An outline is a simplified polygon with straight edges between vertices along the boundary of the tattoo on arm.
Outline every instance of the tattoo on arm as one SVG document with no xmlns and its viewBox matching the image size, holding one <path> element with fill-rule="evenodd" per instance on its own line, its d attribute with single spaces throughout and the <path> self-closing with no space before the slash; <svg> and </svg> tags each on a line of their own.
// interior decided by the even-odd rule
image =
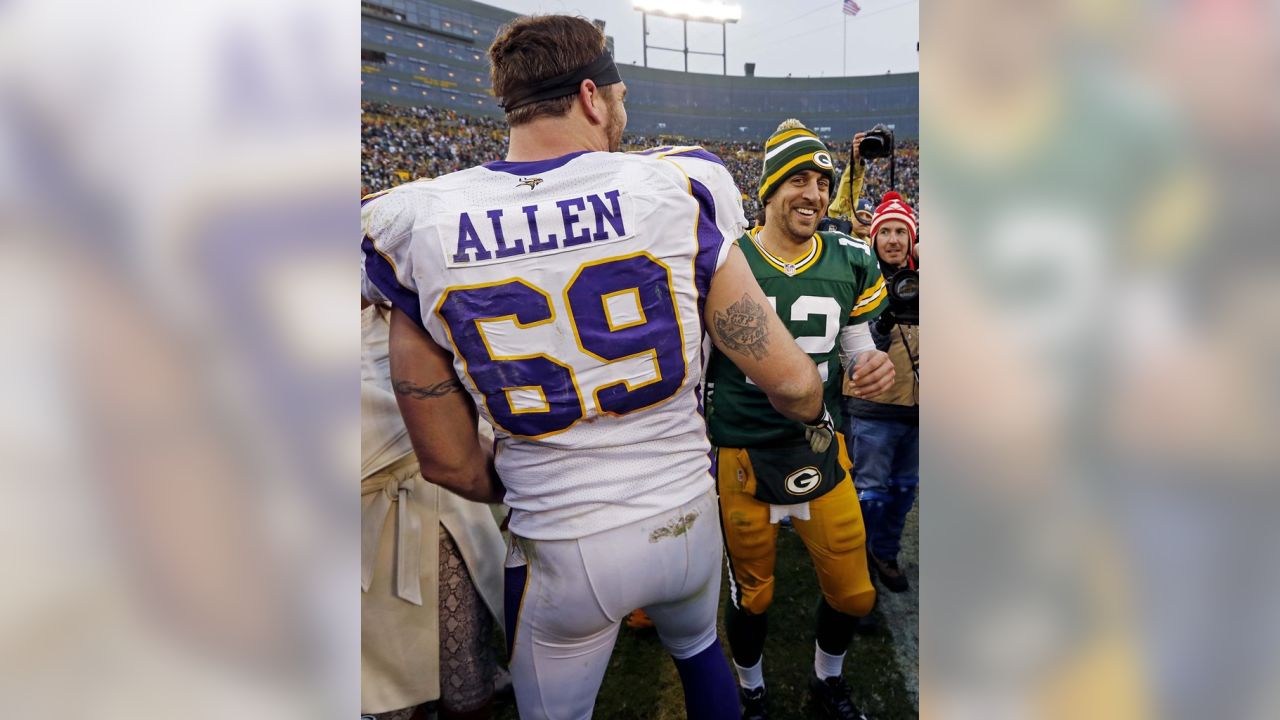
<svg viewBox="0 0 1280 720">
<path fill-rule="evenodd" d="M 765 309 L 745 294 L 739 301 L 730 305 L 726 312 L 716 311 L 713 319 L 716 332 L 725 347 L 741 354 L 750 354 L 757 360 L 763 360 L 768 354 L 768 330 Z"/>
<path fill-rule="evenodd" d="M 436 384 L 424 386 L 417 385 L 407 380 L 392 380 L 392 384 L 396 394 L 410 397 L 420 400 L 439 397 L 464 390 L 463 386 L 457 378 L 451 378 Z"/>
</svg>

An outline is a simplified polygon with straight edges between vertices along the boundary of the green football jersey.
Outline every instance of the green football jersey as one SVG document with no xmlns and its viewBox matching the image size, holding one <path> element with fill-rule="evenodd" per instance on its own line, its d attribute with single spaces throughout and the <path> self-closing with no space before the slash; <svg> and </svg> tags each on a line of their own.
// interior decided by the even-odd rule
<svg viewBox="0 0 1280 720">
<path fill-rule="evenodd" d="M 777 314 L 801 347 L 815 362 L 823 380 L 826 405 L 839 426 L 842 377 L 837 336 L 844 327 L 877 318 L 888 304 L 887 290 L 872 249 L 863 241 L 837 232 L 817 232 L 810 253 L 790 264 L 772 256 L 755 241 L 760 228 L 755 228 L 737 241 L 754 275 Z M 706 408 L 710 440 L 717 447 L 759 447 L 792 445 L 804 441 L 804 425 L 778 414 L 765 395 L 729 358 L 714 350 L 708 368 Z"/>
</svg>

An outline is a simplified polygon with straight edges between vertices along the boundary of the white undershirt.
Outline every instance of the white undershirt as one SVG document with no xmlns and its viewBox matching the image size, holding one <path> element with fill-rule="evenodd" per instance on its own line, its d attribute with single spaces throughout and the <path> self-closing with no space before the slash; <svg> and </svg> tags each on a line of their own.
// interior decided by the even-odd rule
<svg viewBox="0 0 1280 720">
<path fill-rule="evenodd" d="M 840 348 L 839 353 L 842 366 L 846 369 L 846 374 L 851 370 L 855 358 L 864 351 L 876 349 L 875 344 L 870 332 L 869 324 L 865 322 L 846 327 L 840 332 L 839 337 Z"/>
</svg>

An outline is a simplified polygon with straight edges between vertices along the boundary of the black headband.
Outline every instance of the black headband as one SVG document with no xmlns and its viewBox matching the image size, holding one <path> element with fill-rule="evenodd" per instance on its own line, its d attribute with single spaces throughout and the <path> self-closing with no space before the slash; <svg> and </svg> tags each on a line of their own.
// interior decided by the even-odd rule
<svg viewBox="0 0 1280 720">
<path fill-rule="evenodd" d="M 581 82 L 589 78 L 599 87 L 615 84 L 621 81 L 621 77 L 611 55 L 606 48 L 597 58 L 587 65 L 563 74 L 532 83 L 525 87 L 515 90 L 504 98 L 500 106 L 508 113 L 528 104 L 573 95 L 579 92 Z"/>
</svg>

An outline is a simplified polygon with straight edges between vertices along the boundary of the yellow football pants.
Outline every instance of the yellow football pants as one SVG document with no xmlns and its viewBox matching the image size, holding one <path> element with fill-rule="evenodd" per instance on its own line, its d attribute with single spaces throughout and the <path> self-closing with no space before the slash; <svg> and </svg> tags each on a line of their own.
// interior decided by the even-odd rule
<svg viewBox="0 0 1280 720">
<path fill-rule="evenodd" d="M 756 481 L 746 449 L 717 448 L 717 481 L 722 529 L 729 561 L 730 597 L 735 606 L 754 614 L 763 614 L 773 600 L 778 525 L 769 523 L 769 505 L 754 498 Z M 821 497 L 810 502 L 810 520 L 802 520 L 792 517 L 791 521 L 814 561 L 821 590 L 828 604 L 837 611 L 859 617 L 867 615 L 874 606 L 875 592 L 869 576 L 865 551 L 865 531 L 857 495 L 848 471 L 851 465 L 843 437 L 837 434 L 840 445 L 840 464 L 845 476 L 837 486 Z"/>
</svg>

